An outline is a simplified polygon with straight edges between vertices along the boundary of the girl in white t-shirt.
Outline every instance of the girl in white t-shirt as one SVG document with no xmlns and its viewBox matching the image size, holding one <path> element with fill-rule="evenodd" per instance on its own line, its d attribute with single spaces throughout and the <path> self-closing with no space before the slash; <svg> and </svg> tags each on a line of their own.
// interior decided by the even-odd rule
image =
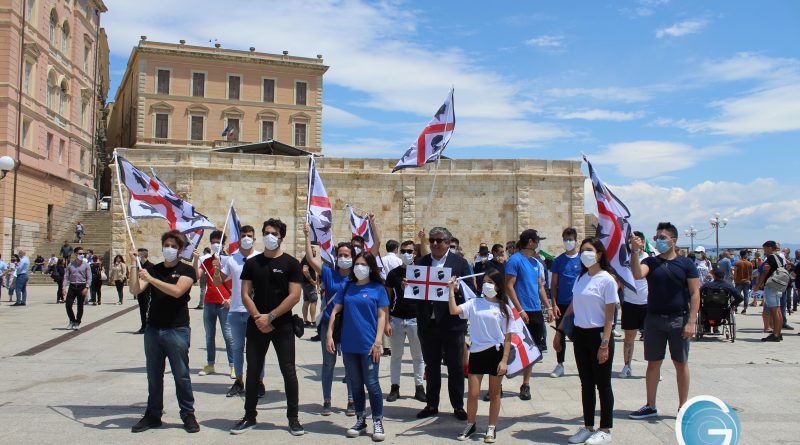
<svg viewBox="0 0 800 445">
<path fill-rule="evenodd" d="M 584 425 L 577 433 L 569 438 L 569 443 L 584 443 L 588 445 L 611 444 L 611 432 L 613 417 L 613 393 L 611 385 L 611 372 L 614 350 L 612 327 L 615 309 L 618 302 L 618 286 L 602 243 L 598 238 L 589 238 L 582 241 L 580 249 L 581 272 L 573 287 L 573 300 L 563 317 L 574 313 L 574 326 L 572 334 L 573 347 L 581 384 Z M 599 394 L 601 412 L 599 429 L 594 429 L 595 401 L 596 403 L 595 388 Z M 556 351 L 562 350 L 561 335 L 556 335 L 553 341 L 553 346 Z M 563 321 L 556 329 L 562 332 Z"/>
<path fill-rule="evenodd" d="M 468 320 L 470 335 L 467 412 L 467 424 L 457 440 L 467 440 L 476 430 L 477 405 L 483 374 L 489 374 L 489 395 L 490 399 L 489 422 L 484 439 L 488 444 L 496 441 L 496 426 L 500 408 L 501 381 L 507 370 L 511 337 L 509 327 L 513 313 L 506 294 L 502 275 L 495 268 L 488 268 L 484 277 L 482 291 L 482 298 L 473 298 L 460 305 L 456 305 L 455 294 L 456 278 L 450 280 L 449 310 L 451 315 L 457 315 L 461 318 Z"/>
</svg>

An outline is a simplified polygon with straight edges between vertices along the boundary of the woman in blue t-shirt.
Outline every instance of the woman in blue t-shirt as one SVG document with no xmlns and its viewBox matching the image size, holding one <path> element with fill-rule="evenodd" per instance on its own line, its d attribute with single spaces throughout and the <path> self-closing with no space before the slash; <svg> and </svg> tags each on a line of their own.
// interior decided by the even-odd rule
<svg viewBox="0 0 800 445">
<path fill-rule="evenodd" d="M 305 227 L 306 243 L 306 256 L 309 265 L 321 279 L 322 286 L 324 290 L 323 299 L 324 308 L 321 312 L 321 317 L 318 326 L 323 360 L 321 372 L 321 379 L 323 398 L 323 408 L 320 415 L 327 416 L 332 415 L 331 393 L 335 367 L 337 359 L 337 354 L 328 352 L 325 341 L 332 309 L 334 296 L 342 290 L 350 279 L 353 259 L 355 255 L 353 247 L 348 243 L 340 243 L 336 249 L 336 264 L 332 267 L 321 262 L 321 255 L 314 256 L 311 245 L 310 236 L 310 227 L 307 223 Z M 355 410 L 350 382 L 345 376 L 345 382 L 347 386 L 348 401 L 345 413 L 348 417 L 355 415 Z"/>
<path fill-rule="evenodd" d="M 376 441 L 384 440 L 385 434 L 382 422 L 383 397 L 378 377 L 379 371 L 379 362 L 382 352 L 382 339 L 387 317 L 389 303 L 388 296 L 375 258 L 370 252 L 364 252 L 355 257 L 350 281 L 342 292 L 337 293 L 333 300 L 334 306 L 326 335 L 327 352 L 334 354 L 336 349 L 333 338 L 333 326 L 336 315 L 343 312 L 341 339 L 340 349 L 343 355 L 346 371 L 352 388 L 357 419 L 355 425 L 347 430 L 347 437 L 356 437 L 366 432 L 365 407 L 365 385 L 369 394 L 374 428 L 372 439 Z"/>
</svg>

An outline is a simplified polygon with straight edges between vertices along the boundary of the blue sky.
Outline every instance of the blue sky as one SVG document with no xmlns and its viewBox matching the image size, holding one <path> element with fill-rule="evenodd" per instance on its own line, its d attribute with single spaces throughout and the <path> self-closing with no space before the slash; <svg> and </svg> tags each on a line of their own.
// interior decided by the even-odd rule
<svg viewBox="0 0 800 445">
<path fill-rule="evenodd" d="M 700 242 L 711 244 L 708 220 L 716 211 L 731 221 L 721 232 L 721 245 L 759 244 L 767 239 L 800 243 L 800 162 L 797 158 L 800 123 L 800 2 L 698 1 L 655 0 L 556 2 L 534 0 L 496 3 L 452 1 L 227 1 L 224 12 L 214 0 L 109 2 L 109 11 L 103 18 L 111 46 L 112 95 L 122 76 L 130 51 L 142 34 L 153 40 L 209 45 L 214 38 L 227 48 L 245 49 L 254 45 L 259 51 L 309 56 L 322 54 L 330 68 L 325 78 L 323 149 L 327 156 L 400 157 L 454 85 L 457 127 L 446 154 L 455 158 L 516 158 L 575 159 L 586 152 L 601 176 L 632 210 L 634 226 L 650 231 L 659 220 L 670 220 L 683 229 L 691 224 L 701 229 Z"/>
</svg>

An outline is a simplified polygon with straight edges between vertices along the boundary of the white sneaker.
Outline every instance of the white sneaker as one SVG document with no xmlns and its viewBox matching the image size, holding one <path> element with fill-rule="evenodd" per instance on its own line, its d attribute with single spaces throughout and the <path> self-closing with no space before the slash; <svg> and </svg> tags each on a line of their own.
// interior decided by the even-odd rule
<svg viewBox="0 0 800 445">
<path fill-rule="evenodd" d="M 73 330 L 74 324 L 75 323 L 70 321 L 68 324 L 67 328 L 65 329 L 69 330 Z"/>
<path fill-rule="evenodd" d="M 589 438 L 585 442 L 586 445 L 597 445 L 612 444 L 612 438 L 611 434 L 598 430 Z"/>
<path fill-rule="evenodd" d="M 593 436 L 594 432 L 590 430 L 586 427 L 582 427 L 577 433 L 572 436 L 568 438 L 568 443 L 572 444 L 576 444 L 585 443 L 589 438 Z"/>
<path fill-rule="evenodd" d="M 564 375 L 564 368 L 563 364 L 559 363 L 550 374 L 550 377 L 555 378 L 556 378 L 560 377 Z"/>
<path fill-rule="evenodd" d="M 625 365 L 619 375 L 619 378 L 626 378 L 631 377 L 632 373 L 631 367 L 627 365 Z"/>
<path fill-rule="evenodd" d="M 613 337 L 618 338 L 622 336 L 622 334 L 616 329 L 612 331 L 612 333 Z"/>
</svg>

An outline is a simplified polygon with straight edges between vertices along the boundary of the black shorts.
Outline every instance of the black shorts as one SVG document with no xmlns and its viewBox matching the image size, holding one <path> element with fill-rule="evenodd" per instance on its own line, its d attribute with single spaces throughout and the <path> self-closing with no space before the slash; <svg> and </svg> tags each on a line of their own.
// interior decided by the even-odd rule
<svg viewBox="0 0 800 445">
<path fill-rule="evenodd" d="M 502 359 L 504 351 L 502 344 L 499 348 L 491 347 L 483 351 L 469 354 L 468 369 L 469 374 L 481 375 L 486 374 L 497 376 L 497 369 L 499 364 Z"/>
<path fill-rule="evenodd" d="M 537 347 L 541 350 L 545 349 L 544 337 L 544 331 L 545 325 L 543 311 L 526 311 L 529 321 L 526 326 L 528 329 Z"/>
<path fill-rule="evenodd" d="M 647 305 L 640 305 L 624 302 L 621 304 L 622 310 L 622 316 L 621 325 L 623 330 L 639 330 L 644 328 L 645 319 L 647 314 Z"/>
</svg>

